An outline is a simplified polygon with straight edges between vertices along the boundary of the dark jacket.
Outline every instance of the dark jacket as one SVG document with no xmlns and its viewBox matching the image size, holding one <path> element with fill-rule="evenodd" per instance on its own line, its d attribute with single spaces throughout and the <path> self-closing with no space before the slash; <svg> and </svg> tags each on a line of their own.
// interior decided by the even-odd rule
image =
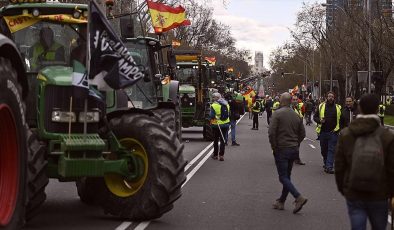
<svg viewBox="0 0 394 230">
<path fill-rule="evenodd" d="M 349 108 L 345 106 L 342 110 L 341 115 L 340 123 L 341 128 L 344 128 L 349 126 L 350 122 L 351 119 L 350 118 L 352 113 L 352 120 L 356 119 L 357 114 L 358 116 L 358 112 L 356 108 L 356 107 L 353 106 L 352 109 L 349 109 Z"/>
<path fill-rule="evenodd" d="M 336 104 L 334 103 L 330 105 L 331 104 L 326 103 L 324 116 L 325 120 L 326 121 L 322 124 L 321 131 L 324 132 L 330 132 L 334 130 L 337 124 L 337 111 Z M 317 107 L 313 118 L 316 123 L 319 124 L 321 123 L 320 118 L 320 113 L 319 109 L 320 105 Z"/>
<path fill-rule="evenodd" d="M 394 133 L 387 129 L 383 132 L 381 136 L 385 157 L 385 161 L 387 173 L 386 180 L 387 183 L 382 185 L 377 193 L 366 193 L 355 191 L 349 189 L 349 183 L 348 179 L 351 169 L 352 156 L 356 137 L 371 133 L 376 130 L 376 128 L 380 126 L 380 118 L 376 115 L 364 115 L 362 116 L 358 116 L 357 119 L 350 123 L 349 127 L 345 128 L 340 133 L 337 145 L 335 157 L 335 176 L 338 189 L 347 199 L 352 200 L 370 201 L 386 199 L 394 195 Z M 368 171 L 368 168 L 364 169 Z"/>
<path fill-rule="evenodd" d="M 287 107 L 282 107 L 276 110 L 273 114 L 268 131 L 269 139 L 271 146 L 275 153 L 278 149 L 293 147 L 298 147 L 305 137 L 305 130 L 302 119 L 300 119 L 299 115 L 290 108 L 291 107 L 285 106 Z"/>
<path fill-rule="evenodd" d="M 314 107 L 313 103 L 311 101 L 307 101 L 305 104 L 305 111 L 310 113 L 311 112 L 313 111 Z"/>
<path fill-rule="evenodd" d="M 235 100 L 231 97 L 227 97 L 229 98 L 226 98 L 230 106 L 230 120 L 234 121 L 239 119 L 240 118 L 239 107 Z"/>
<path fill-rule="evenodd" d="M 269 112 L 272 111 L 273 103 L 273 101 L 269 99 L 267 101 L 266 99 L 265 107 L 265 111 Z"/>
</svg>

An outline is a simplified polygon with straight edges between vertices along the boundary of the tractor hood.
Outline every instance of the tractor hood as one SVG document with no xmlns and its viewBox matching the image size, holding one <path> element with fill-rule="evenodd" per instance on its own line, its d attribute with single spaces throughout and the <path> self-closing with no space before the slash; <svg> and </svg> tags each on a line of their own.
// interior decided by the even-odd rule
<svg viewBox="0 0 394 230">
<path fill-rule="evenodd" d="M 189 93 L 195 93 L 195 87 L 191 85 L 181 85 L 180 84 L 179 89 L 180 94 Z"/>
<path fill-rule="evenodd" d="M 41 70 L 40 75 L 39 73 L 38 78 L 41 80 L 46 81 L 46 84 L 64 86 L 71 86 L 72 84 L 72 75 L 73 71 L 71 67 L 57 66 L 50 66 Z"/>
</svg>

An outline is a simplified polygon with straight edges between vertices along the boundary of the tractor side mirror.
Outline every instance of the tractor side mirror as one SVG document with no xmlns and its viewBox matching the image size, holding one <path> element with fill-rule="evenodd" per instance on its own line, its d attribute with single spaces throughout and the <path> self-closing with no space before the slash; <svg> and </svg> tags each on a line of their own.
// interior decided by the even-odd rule
<svg viewBox="0 0 394 230">
<path fill-rule="evenodd" d="M 133 20 L 131 16 L 125 16 L 120 18 L 120 24 L 121 36 L 123 39 L 127 38 L 131 38 L 135 37 L 134 29 Z"/>
</svg>

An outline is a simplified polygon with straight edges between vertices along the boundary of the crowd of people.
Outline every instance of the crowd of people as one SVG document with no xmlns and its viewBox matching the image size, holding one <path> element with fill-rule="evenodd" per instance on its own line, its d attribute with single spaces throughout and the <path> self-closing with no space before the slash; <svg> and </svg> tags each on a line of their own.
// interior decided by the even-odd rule
<svg viewBox="0 0 394 230">
<path fill-rule="evenodd" d="M 269 95 L 261 98 L 256 95 L 253 99 L 253 104 L 249 109 L 250 119 L 252 119 L 252 130 L 259 130 L 259 118 L 263 112 L 266 112 L 269 141 L 271 145 L 280 182 L 283 187 L 280 197 L 273 204 L 274 209 L 283 210 L 289 193 L 295 198 L 293 213 L 299 212 L 308 201 L 297 189 L 291 180 L 293 164 L 305 165 L 300 158 L 300 145 L 306 136 L 304 122 L 308 126 L 313 125 L 312 118 L 316 125 L 317 141 L 319 139 L 324 173 L 335 174 L 336 183 L 339 191 L 345 198 L 352 229 L 365 229 L 368 218 L 373 229 L 386 229 L 389 206 L 389 199 L 394 199 L 394 132 L 384 127 L 384 118 L 386 106 L 391 104 L 391 99 L 381 102 L 376 95 L 365 94 L 356 102 L 353 97 L 347 97 L 343 107 L 337 103 L 334 92 L 328 92 L 325 99 L 313 100 L 310 96 L 303 100 L 302 96 L 285 93 L 272 99 Z M 235 102 L 228 94 L 225 101 L 219 93 L 214 93 L 211 111 L 212 127 L 214 131 L 214 150 L 212 158 L 223 161 L 228 130 L 231 126 L 232 145 L 239 145 L 235 139 L 236 122 L 240 117 Z M 219 150 L 218 143 L 221 142 Z"/>
</svg>

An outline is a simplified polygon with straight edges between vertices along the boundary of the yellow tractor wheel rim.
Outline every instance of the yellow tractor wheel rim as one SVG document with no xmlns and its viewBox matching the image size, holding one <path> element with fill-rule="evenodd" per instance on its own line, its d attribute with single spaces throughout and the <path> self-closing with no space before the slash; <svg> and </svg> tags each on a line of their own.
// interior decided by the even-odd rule
<svg viewBox="0 0 394 230">
<path fill-rule="evenodd" d="M 132 138 L 125 138 L 120 140 L 120 144 L 124 147 L 130 150 L 134 150 L 132 154 L 139 156 L 143 160 L 144 164 L 144 172 L 142 177 L 135 181 L 127 181 L 122 175 L 114 173 L 109 173 L 104 175 L 104 179 L 107 187 L 112 193 L 119 197 L 128 197 L 133 195 L 139 191 L 144 184 L 146 180 L 148 172 L 148 156 L 146 151 L 143 145 L 138 141 Z"/>
</svg>

